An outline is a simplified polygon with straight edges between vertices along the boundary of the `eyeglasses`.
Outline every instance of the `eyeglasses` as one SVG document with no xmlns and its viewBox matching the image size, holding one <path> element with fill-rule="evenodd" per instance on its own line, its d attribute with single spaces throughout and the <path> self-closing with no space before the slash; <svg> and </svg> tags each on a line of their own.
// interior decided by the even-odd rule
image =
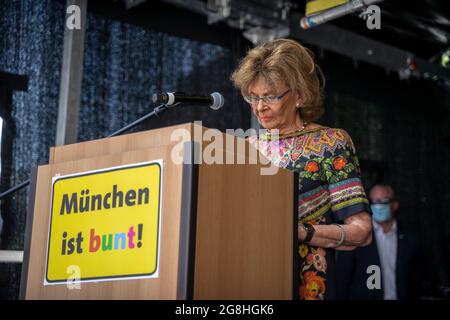
<svg viewBox="0 0 450 320">
<path fill-rule="evenodd" d="M 261 99 L 264 103 L 269 104 L 275 104 L 279 102 L 283 97 L 289 93 L 291 89 L 288 89 L 287 91 L 282 94 L 278 96 L 260 96 L 262 97 L 254 96 L 245 96 L 243 97 L 245 101 L 252 105 L 257 105 Z"/>
</svg>

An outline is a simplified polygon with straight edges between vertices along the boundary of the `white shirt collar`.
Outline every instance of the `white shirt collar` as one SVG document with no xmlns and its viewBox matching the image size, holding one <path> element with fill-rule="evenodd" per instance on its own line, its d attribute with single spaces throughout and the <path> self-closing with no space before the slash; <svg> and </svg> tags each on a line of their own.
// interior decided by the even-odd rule
<svg viewBox="0 0 450 320">
<path fill-rule="evenodd" d="M 384 233 L 382 227 L 378 222 L 374 221 L 373 222 L 373 226 L 375 231 L 378 232 Z M 395 218 L 391 229 L 386 235 L 388 235 L 392 233 L 396 233 L 397 231 L 397 222 Z"/>
</svg>

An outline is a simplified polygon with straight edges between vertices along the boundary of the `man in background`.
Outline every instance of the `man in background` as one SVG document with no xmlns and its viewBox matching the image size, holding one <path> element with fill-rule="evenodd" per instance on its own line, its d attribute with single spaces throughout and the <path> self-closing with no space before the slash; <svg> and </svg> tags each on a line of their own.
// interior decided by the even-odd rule
<svg viewBox="0 0 450 320">
<path fill-rule="evenodd" d="M 392 187 L 388 185 L 375 185 L 370 191 L 369 195 L 373 217 L 373 242 L 368 246 L 358 248 L 352 251 L 337 251 L 337 271 L 336 269 L 338 299 L 402 300 L 419 298 L 420 272 L 418 268 L 420 261 L 418 257 L 419 247 L 417 236 L 415 232 L 406 229 L 396 218 L 397 211 L 399 210 L 400 204 L 396 198 Z M 381 285 L 377 288 L 370 285 L 370 278 L 378 268 L 368 266 L 378 266 L 381 271 Z"/>
</svg>

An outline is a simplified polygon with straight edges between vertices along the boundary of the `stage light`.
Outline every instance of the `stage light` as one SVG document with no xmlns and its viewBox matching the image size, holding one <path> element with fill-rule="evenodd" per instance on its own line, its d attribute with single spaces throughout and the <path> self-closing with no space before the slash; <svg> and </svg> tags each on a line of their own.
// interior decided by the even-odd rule
<svg viewBox="0 0 450 320">
<path fill-rule="evenodd" d="M 450 49 L 448 50 L 442 54 L 441 59 L 441 66 L 445 68 L 447 68 L 449 67 L 450 59 Z"/>
</svg>

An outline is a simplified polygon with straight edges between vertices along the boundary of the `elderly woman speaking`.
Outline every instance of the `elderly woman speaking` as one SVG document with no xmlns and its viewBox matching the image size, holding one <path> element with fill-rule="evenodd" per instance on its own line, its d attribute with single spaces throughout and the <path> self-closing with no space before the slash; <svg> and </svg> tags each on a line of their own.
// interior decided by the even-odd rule
<svg viewBox="0 0 450 320">
<path fill-rule="evenodd" d="M 250 140 L 273 164 L 299 173 L 298 232 L 299 248 L 298 253 L 300 257 L 299 272 L 300 281 L 299 294 L 300 299 L 317 300 L 335 298 L 334 271 L 334 250 L 351 250 L 358 246 L 368 245 L 371 241 L 371 220 L 369 203 L 361 182 L 359 165 L 352 140 L 345 130 L 327 127 L 314 123 L 324 112 L 319 77 L 321 73 L 309 50 L 293 40 L 279 39 L 254 48 L 249 51 L 231 77 L 236 87 L 240 89 L 244 98 L 250 105 L 255 116 L 266 131 L 258 137 Z"/>
</svg>

